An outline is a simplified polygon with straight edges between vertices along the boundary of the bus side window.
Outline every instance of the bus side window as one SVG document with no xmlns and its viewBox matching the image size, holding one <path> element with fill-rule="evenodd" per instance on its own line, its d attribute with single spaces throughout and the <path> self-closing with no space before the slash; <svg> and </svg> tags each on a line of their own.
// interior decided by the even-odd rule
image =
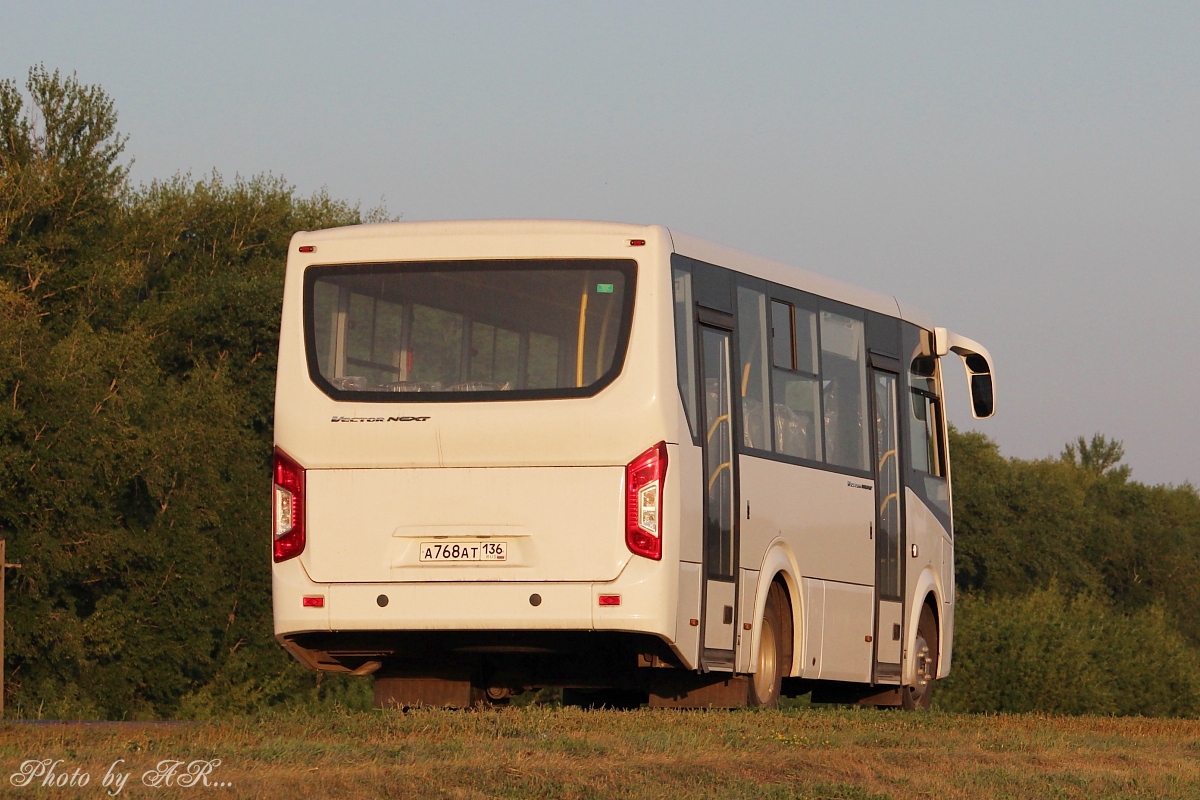
<svg viewBox="0 0 1200 800">
<path fill-rule="evenodd" d="M 937 395 L 938 359 L 925 355 L 919 355 L 912 360 L 909 373 L 910 391 L 909 415 L 910 457 L 914 483 L 920 485 L 925 500 L 948 516 L 950 511 L 941 402 Z"/>
<path fill-rule="evenodd" d="M 864 325 L 863 321 L 826 311 L 821 311 L 821 378 L 823 383 L 824 421 L 827 464 L 865 471 L 870 471 L 868 451 L 869 442 L 866 433 L 867 414 L 866 367 Z"/>
<path fill-rule="evenodd" d="M 773 411 L 775 450 L 783 454 L 810 460 L 820 460 L 822 456 L 821 405 L 814 347 L 817 316 L 811 311 L 773 299 L 772 306 L 773 357 L 773 382 L 774 394 Z"/>
<path fill-rule="evenodd" d="M 793 324 L 793 309 L 791 305 L 774 299 L 772 303 L 773 366 L 790 370 L 795 368 Z"/>
<path fill-rule="evenodd" d="M 941 442 L 940 404 L 938 400 L 914 389 L 911 393 L 911 409 L 912 415 L 910 421 L 912 466 L 914 470 L 936 477 L 944 477 L 945 473 Z"/>
<path fill-rule="evenodd" d="M 672 255 L 675 339 L 677 363 L 677 378 L 689 426 L 694 438 L 696 430 L 696 414 L 697 410 L 692 288 L 692 277 L 690 267 L 687 260 L 676 255 Z"/>
<path fill-rule="evenodd" d="M 766 294 L 762 291 L 739 285 L 737 289 L 738 332 L 741 368 L 738 378 L 742 412 L 744 447 L 770 451 L 771 447 L 770 424 L 768 413 L 769 388 L 767 382 L 767 340 Z"/>
<path fill-rule="evenodd" d="M 821 460 L 821 430 L 817 421 L 820 416 L 819 382 L 815 379 L 780 370 L 774 370 L 774 413 L 776 448 L 780 453 L 810 460 Z"/>
</svg>

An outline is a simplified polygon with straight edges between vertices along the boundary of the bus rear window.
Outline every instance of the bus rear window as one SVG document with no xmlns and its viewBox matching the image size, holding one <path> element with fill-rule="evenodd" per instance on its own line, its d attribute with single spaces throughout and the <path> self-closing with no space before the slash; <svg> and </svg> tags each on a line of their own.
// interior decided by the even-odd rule
<svg viewBox="0 0 1200 800">
<path fill-rule="evenodd" d="M 309 372 L 315 383 L 334 399 L 394 402 L 572 397 L 593 395 L 616 377 L 623 362 L 632 312 L 636 266 L 632 260 L 587 260 L 582 259 L 433 262 L 309 267 L 305 273 L 305 327 Z"/>
</svg>

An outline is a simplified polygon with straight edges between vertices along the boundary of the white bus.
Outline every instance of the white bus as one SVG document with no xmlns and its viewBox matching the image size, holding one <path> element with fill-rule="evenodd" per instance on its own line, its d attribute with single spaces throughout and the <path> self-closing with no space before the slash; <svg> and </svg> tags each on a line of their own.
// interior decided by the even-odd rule
<svg viewBox="0 0 1200 800">
<path fill-rule="evenodd" d="M 563 687 L 567 703 L 620 706 L 774 706 L 780 697 L 813 691 L 813 699 L 922 707 L 950 667 L 954 616 L 953 535 L 940 357 L 953 351 L 964 359 L 975 416 L 993 414 L 992 363 L 984 347 L 939 327 L 903 301 L 659 227 L 568 221 L 384 223 L 294 234 L 287 262 L 276 387 L 273 511 L 273 601 L 276 639 L 300 661 L 315 670 L 374 675 L 377 704 L 468 706 L 537 687 Z"/>
</svg>

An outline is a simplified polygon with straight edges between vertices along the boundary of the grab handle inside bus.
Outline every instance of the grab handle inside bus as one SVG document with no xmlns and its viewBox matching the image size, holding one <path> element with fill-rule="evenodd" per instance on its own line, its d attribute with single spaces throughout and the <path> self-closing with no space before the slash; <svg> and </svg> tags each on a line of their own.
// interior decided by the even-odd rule
<svg viewBox="0 0 1200 800">
<path fill-rule="evenodd" d="M 950 331 L 943 327 L 936 327 L 934 331 L 935 351 L 939 357 L 954 352 L 962 358 L 967 375 L 973 418 L 980 419 L 993 416 L 995 412 L 994 381 L 994 368 L 992 359 L 987 349 L 975 341 Z"/>
</svg>

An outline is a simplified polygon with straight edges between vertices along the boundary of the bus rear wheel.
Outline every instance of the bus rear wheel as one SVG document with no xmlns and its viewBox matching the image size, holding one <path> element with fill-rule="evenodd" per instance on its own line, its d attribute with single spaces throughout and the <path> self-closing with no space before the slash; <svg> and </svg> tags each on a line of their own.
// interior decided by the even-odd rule
<svg viewBox="0 0 1200 800">
<path fill-rule="evenodd" d="M 781 584 L 776 582 L 770 586 L 759 636 L 759 645 L 756 669 L 748 682 L 747 705 L 754 707 L 776 708 L 779 702 L 783 677 L 790 669 L 792 658 L 792 618 L 786 592 Z"/>
<path fill-rule="evenodd" d="M 933 610 L 928 604 L 924 604 L 920 615 L 913 656 L 915 660 L 915 685 L 902 687 L 901 692 L 903 708 L 907 710 L 924 710 L 929 708 L 934 684 L 936 678 L 939 652 L 937 622 Z"/>
</svg>

